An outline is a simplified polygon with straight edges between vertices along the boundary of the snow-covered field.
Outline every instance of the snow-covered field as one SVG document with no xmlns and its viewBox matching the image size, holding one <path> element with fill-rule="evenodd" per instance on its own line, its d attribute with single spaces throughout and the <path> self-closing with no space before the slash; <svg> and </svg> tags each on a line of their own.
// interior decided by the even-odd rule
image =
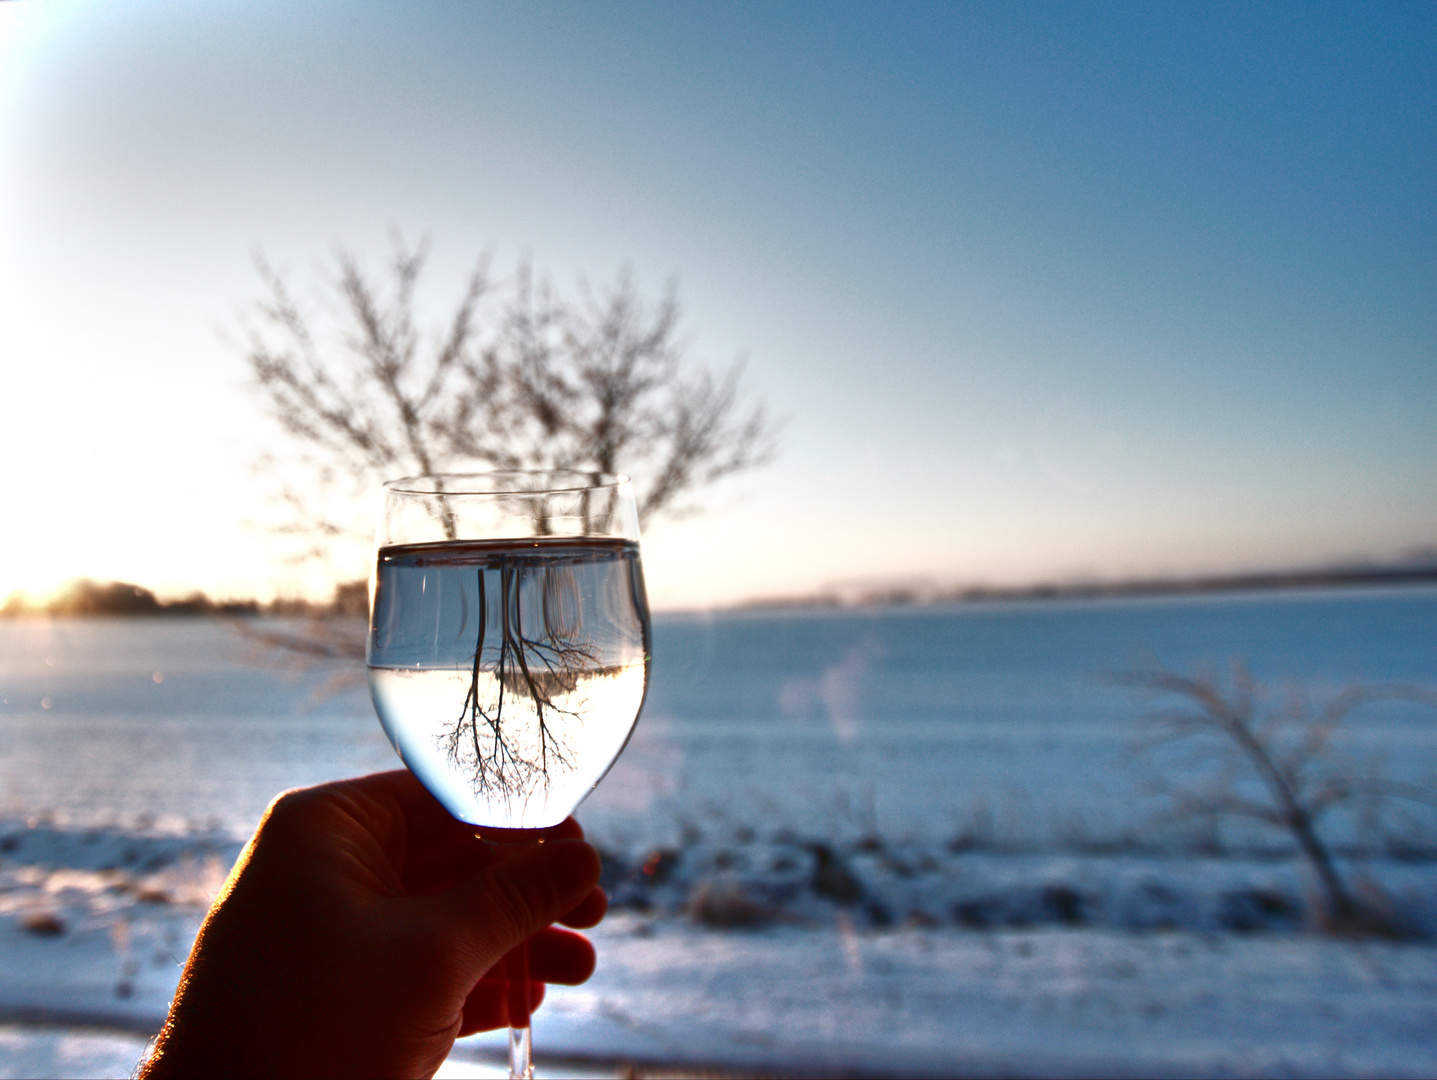
<svg viewBox="0 0 1437 1080">
<path fill-rule="evenodd" d="M 886 1075 L 1432 1075 L 1437 1072 L 1437 948 L 1430 935 L 1399 942 L 1322 937 L 1304 926 L 1305 878 L 1291 859 L 1096 857 L 853 847 L 753 840 L 654 852 L 642 862 L 611 854 L 606 871 L 617 909 L 594 934 L 602 963 L 586 987 L 555 989 L 536 1023 L 540 1049 L 584 1076 L 595 1073 L 575 1060 Z M 220 835 L 173 835 L 16 825 L 0 830 L 0 1023 L 0 1075 L 125 1075 L 161 1019 L 199 920 L 240 845 Z M 1426 931 L 1433 917 L 1432 866 L 1415 862 L 1376 867 L 1390 896 Z M 491 1075 L 503 1044 L 482 1035 L 457 1049 L 450 1075 Z"/>
<path fill-rule="evenodd" d="M 1351 682 L 1437 684 L 1437 591 L 1388 594 L 996 607 L 975 612 L 681 617 L 659 622 L 654 693 L 633 745 L 580 816 L 603 851 L 615 911 L 595 933 L 601 966 L 587 986 L 555 989 L 535 1023 L 539 1060 L 563 1067 L 552 1075 L 611 1075 L 623 1061 L 760 1071 L 911 1075 L 1437 1075 L 1437 823 L 1414 810 L 1378 824 L 1339 820 L 1340 867 L 1404 938 L 1334 939 L 1315 930 L 1313 882 L 1282 833 L 1212 822 L 1206 830 L 1157 828 L 1152 759 L 1130 753 L 1149 702 L 1100 678 L 1147 658 L 1177 668 L 1246 655 L 1260 678 L 1326 692 Z M 315 694 L 333 673 L 285 674 L 246 663 L 244 641 L 219 622 L 0 624 L 0 1075 L 126 1075 L 161 1018 L 202 913 L 267 799 L 281 788 L 392 765 L 363 693 Z M 1429 786 L 1437 774 L 1437 721 L 1413 706 L 1380 708 L 1356 720 L 1343 750 L 1382 774 Z M 494 1075 L 501 1042 L 493 1036 L 465 1041 L 445 1068 L 450 1075 Z"/>
</svg>

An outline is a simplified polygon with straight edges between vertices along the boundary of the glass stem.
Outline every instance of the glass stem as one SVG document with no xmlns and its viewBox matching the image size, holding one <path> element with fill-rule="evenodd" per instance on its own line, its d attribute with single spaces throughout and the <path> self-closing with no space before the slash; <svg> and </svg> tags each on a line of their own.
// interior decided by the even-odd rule
<svg viewBox="0 0 1437 1080">
<path fill-rule="evenodd" d="M 533 1080 L 531 1028 L 527 1026 L 522 1028 L 509 1028 L 509 1050 L 510 1080 Z"/>
<path fill-rule="evenodd" d="M 506 974 L 508 1002 L 510 1080 L 532 1080 L 533 1076 L 530 1006 L 529 952 L 528 943 L 524 942 L 511 951 L 507 959 Z"/>
</svg>

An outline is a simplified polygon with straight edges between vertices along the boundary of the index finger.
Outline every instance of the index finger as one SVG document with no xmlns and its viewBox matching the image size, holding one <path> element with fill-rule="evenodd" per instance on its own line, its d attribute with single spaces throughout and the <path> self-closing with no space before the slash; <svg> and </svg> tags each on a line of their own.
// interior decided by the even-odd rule
<svg viewBox="0 0 1437 1080">
<path fill-rule="evenodd" d="M 379 806 L 402 819 L 408 833 L 431 833 L 452 826 L 456 821 L 442 805 L 408 769 L 399 769 L 334 782 L 325 786 L 340 795 Z"/>
</svg>

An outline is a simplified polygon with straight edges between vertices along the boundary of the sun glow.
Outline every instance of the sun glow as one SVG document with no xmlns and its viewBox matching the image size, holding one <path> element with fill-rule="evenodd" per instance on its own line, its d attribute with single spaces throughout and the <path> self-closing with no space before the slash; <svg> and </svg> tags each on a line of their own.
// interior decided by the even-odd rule
<svg viewBox="0 0 1437 1080">
<path fill-rule="evenodd" d="M 0 605 L 19 593 L 25 603 L 33 606 L 42 604 L 49 599 L 69 580 L 78 576 L 95 576 L 85 562 L 83 555 L 63 533 L 46 529 L 42 534 L 38 529 L 19 536 L 13 534 L 0 539 Z"/>
</svg>

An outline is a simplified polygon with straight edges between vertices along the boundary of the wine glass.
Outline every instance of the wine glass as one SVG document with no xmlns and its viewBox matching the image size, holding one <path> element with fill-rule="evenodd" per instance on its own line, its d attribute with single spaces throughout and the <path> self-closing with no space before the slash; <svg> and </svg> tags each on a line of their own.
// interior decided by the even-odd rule
<svg viewBox="0 0 1437 1080">
<path fill-rule="evenodd" d="M 631 484 L 625 476 L 564 470 L 419 476 L 388 482 L 378 532 L 367 655 L 370 690 L 381 724 L 404 763 L 453 816 L 478 828 L 483 839 L 501 843 L 538 838 L 508 830 L 540 830 L 561 823 L 598 784 L 623 750 L 634 728 L 648 688 L 650 622 L 638 548 L 638 518 Z M 519 947 L 508 962 L 511 1077 L 532 1077 L 527 948 Z"/>
</svg>

